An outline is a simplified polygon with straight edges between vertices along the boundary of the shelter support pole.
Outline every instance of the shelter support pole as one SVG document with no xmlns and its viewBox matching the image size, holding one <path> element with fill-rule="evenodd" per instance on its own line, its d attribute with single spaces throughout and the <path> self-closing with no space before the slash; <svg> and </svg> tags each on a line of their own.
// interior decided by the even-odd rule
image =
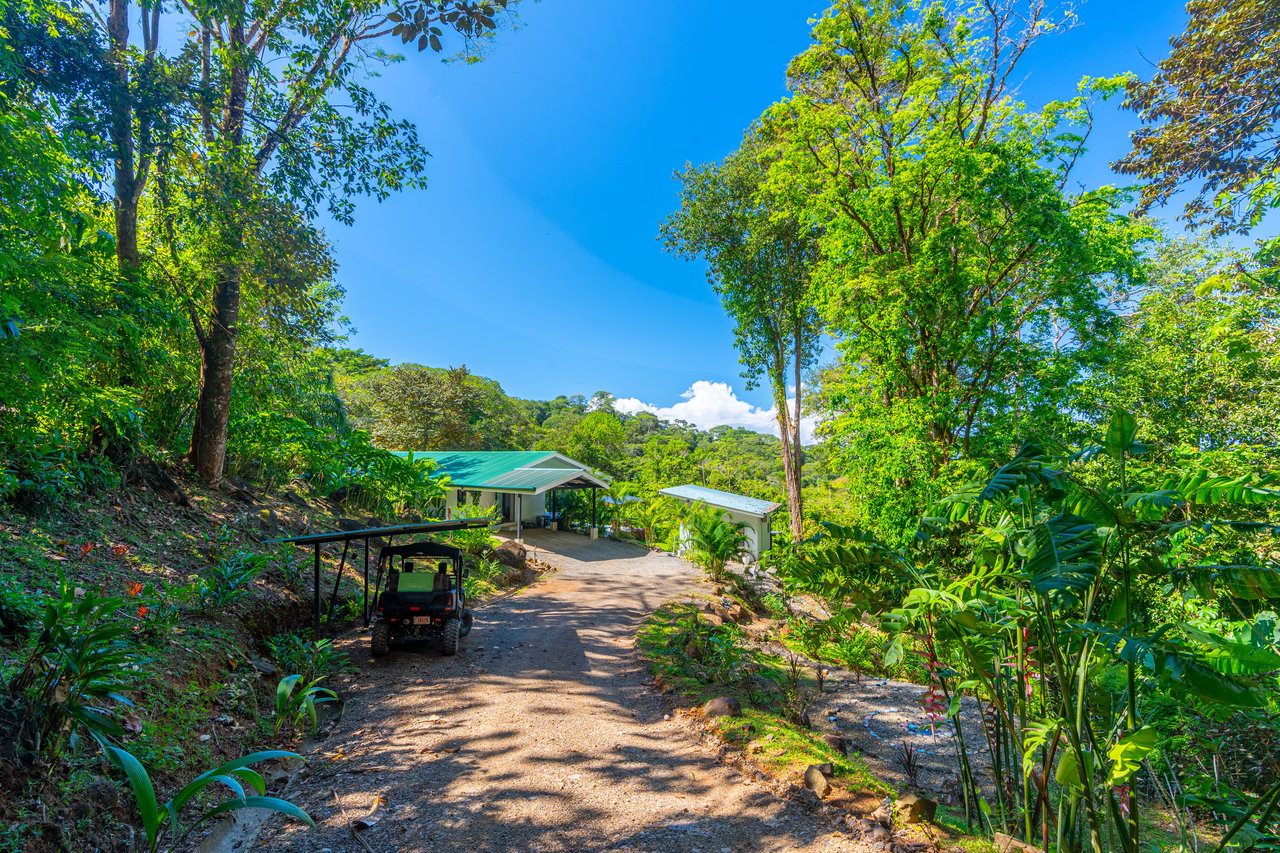
<svg viewBox="0 0 1280 853">
<path fill-rule="evenodd" d="M 313 635 L 315 639 L 319 638 L 321 615 L 320 572 L 321 563 L 320 552 L 320 542 L 314 543 L 313 592 Z"/>
<path fill-rule="evenodd" d="M 523 542 L 522 524 L 523 526 L 522 515 L 522 494 L 517 492 L 515 503 L 515 517 L 516 531 L 515 538 L 517 542 Z"/>
<path fill-rule="evenodd" d="M 596 539 L 598 535 L 597 494 L 598 490 L 595 486 L 591 488 L 592 499 L 592 508 L 591 525 L 589 533 L 589 539 Z"/>
<path fill-rule="evenodd" d="M 364 555 L 364 580 L 363 603 L 363 624 L 366 629 L 369 625 L 369 603 L 368 599 L 369 563 L 369 540 L 367 536 L 364 541 L 365 542 Z"/>
</svg>

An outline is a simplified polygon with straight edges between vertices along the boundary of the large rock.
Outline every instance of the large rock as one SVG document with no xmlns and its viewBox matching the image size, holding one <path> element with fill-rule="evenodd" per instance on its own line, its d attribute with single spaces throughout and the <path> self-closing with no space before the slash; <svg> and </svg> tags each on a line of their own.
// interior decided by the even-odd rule
<svg viewBox="0 0 1280 853">
<path fill-rule="evenodd" d="M 495 560 L 501 564 L 510 568 L 523 570 L 527 568 L 527 551 L 524 546 L 512 540 L 506 540 L 494 549 L 493 554 Z"/>
<path fill-rule="evenodd" d="M 1040 848 L 1022 841 L 1004 833 L 996 832 L 993 838 L 993 844 L 996 850 L 1000 853 L 1044 853 Z"/>
<path fill-rule="evenodd" d="M 704 716 L 711 718 L 726 716 L 738 717 L 742 715 L 741 703 L 735 698 L 722 696 L 709 700 L 703 707 Z"/>
<path fill-rule="evenodd" d="M 828 746 L 843 755 L 847 756 L 848 752 L 848 742 L 843 736 L 836 734 L 824 734 L 821 739 Z"/>
<path fill-rule="evenodd" d="M 824 767 L 829 769 L 830 765 L 811 765 L 806 768 L 804 775 L 804 781 L 805 787 L 812 791 L 820 798 L 824 798 L 829 795 L 831 788 L 827 773 L 822 772 Z"/>
<path fill-rule="evenodd" d="M 912 793 L 908 793 L 901 797 L 895 805 L 895 813 L 900 822 L 908 823 L 933 822 L 937 809 L 936 801 L 918 796 Z"/>
</svg>

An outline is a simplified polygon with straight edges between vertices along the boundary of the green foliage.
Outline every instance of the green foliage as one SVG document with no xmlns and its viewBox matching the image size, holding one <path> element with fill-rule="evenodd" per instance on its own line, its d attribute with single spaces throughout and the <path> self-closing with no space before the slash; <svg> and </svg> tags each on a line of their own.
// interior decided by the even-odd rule
<svg viewBox="0 0 1280 853">
<path fill-rule="evenodd" d="M 747 524 L 730 521 L 727 513 L 702 503 L 691 505 L 682 520 L 687 537 L 687 558 L 706 571 L 713 582 L 723 580 L 726 564 L 743 556 L 747 551 L 749 540 L 746 533 Z"/>
<path fill-rule="evenodd" d="M 298 674 L 303 682 L 315 684 L 323 681 L 332 675 L 356 670 L 347 655 L 334 648 L 333 641 L 329 639 L 311 640 L 306 636 L 293 633 L 285 633 L 269 638 L 268 645 L 272 658 L 282 671 Z"/>
<path fill-rule="evenodd" d="M 128 639 L 130 631 L 118 615 L 126 604 L 126 599 L 102 596 L 89 590 L 79 590 L 60 574 L 57 600 L 44 604 L 37 636 L 25 652 L 20 668 L 6 683 L 6 696 L 13 711 L 5 720 L 13 728 L 4 734 L 11 757 L 28 763 L 36 754 L 50 760 L 69 741 L 74 743 L 82 732 L 99 739 L 120 737 L 124 732 L 112 714 L 116 708 L 133 705 L 122 693 L 134 687 L 140 658 Z"/>
<path fill-rule="evenodd" d="M 1115 410 L 1097 442 L 1070 456 L 1055 457 L 1031 441 L 997 470 L 937 503 L 923 518 L 911 549 L 890 548 L 871 535 L 832 526 L 777 561 L 788 586 L 825 597 L 840 614 L 829 623 L 838 629 L 866 611 L 882 613 L 885 626 L 922 654 L 929 684 L 926 711 L 933 721 L 968 713 L 959 697 L 970 693 L 993 712 L 982 726 L 1004 796 L 988 802 L 975 782 L 968 755 L 975 747 L 960 740 L 960 777 L 980 807 L 966 816 L 1051 849 L 1102 848 L 1105 836 L 1119 839 L 1120 849 L 1136 850 L 1140 843 L 1135 775 L 1168 738 L 1152 697 L 1244 710 L 1265 706 L 1279 664 L 1273 619 L 1224 635 L 1219 625 L 1190 624 L 1185 613 L 1156 606 L 1156 598 L 1196 593 L 1198 576 L 1220 569 L 1225 553 L 1253 552 L 1257 575 L 1275 574 L 1274 561 L 1259 560 L 1271 510 L 1280 500 L 1268 474 L 1224 476 L 1192 466 L 1202 456 L 1157 451 L 1140 438 L 1140 423 L 1130 412 Z M 1061 815 L 1055 838 L 1044 836 L 1029 816 L 1046 812 Z M 1225 596 L 1256 594 L 1257 584 L 1230 585 L 1235 576 L 1218 573 Z M 1029 779 L 1056 779 L 1056 787 L 1036 788 Z M 1115 679 L 1097 678 L 1108 667 L 1117 667 Z M 1197 529 L 1194 547 L 1186 538 Z"/>
<path fill-rule="evenodd" d="M 814 24 L 814 45 L 792 62 L 788 77 L 792 95 L 766 112 L 759 134 L 770 143 L 769 191 L 792 205 L 788 213 L 822 231 L 820 259 L 811 272 L 817 309 L 838 339 L 844 388 L 833 415 L 861 409 L 863 430 L 892 445 L 896 432 L 921 445 L 913 454 L 931 478 L 957 450 L 969 454 L 981 449 L 988 436 L 998 444 L 1028 416 L 1051 413 L 1064 380 L 1081 368 L 1064 338 L 1087 343 L 1108 336 L 1115 320 L 1103 306 L 1108 290 L 1137 276 L 1134 243 L 1143 233 L 1117 212 L 1123 197 L 1110 187 L 1070 196 L 1062 190 L 1083 147 L 1092 99 L 1114 93 L 1120 81 L 1086 80 L 1077 97 L 1032 111 L 1016 101 L 1009 86 L 1024 51 L 1061 22 L 990 7 L 964 9 L 892 0 L 863 4 L 837 3 Z"/>
<path fill-rule="evenodd" d="M 319 678 L 306 682 L 301 675 L 294 674 L 281 679 L 277 687 L 275 704 L 276 722 L 275 729 L 278 734 L 283 726 L 288 725 L 294 730 L 298 729 L 305 719 L 313 735 L 318 729 L 317 704 L 337 701 L 337 693 L 330 689 L 318 686 Z"/>
<path fill-rule="evenodd" d="M 106 751 L 113 765 L 124 774 L 128 781 L 139 813 L 148 851 L 177 850 L 194 829 L 213 817 L 240 809 L 263 809 L 284 815 L 314 826 L 314 822 L 301 808 L 283 799 L 265 796 L 266 781 L 251 765 L 269 760 L 302 758 L 294 753 L 276 750 L 256 752 L 225 763 L 196 777 L 165 803 L 158 802 L 154 784 L 145 768 L 132 754 L 118 747 L 106 746 Z M 200 799 L 215 785 L 227 787 L 235 796 L 203 811 L 188 826 L 181 823 L 181 815 L 187 806 Z M 246 794 L 246 787 L 257 795 Z"/>
<path fill-rule="evenodd" d="M 491 547 L 493 538 L 489 528 L 453 531 L 448 536 L 449 542 L 474 558 L 483 556 Z M 452 517 L 464 519 L 471 518 L 488 518 L 492 524 L 500 521 L 500 508 L 496 506 L 483 506 L 468 502 L 455 506 L 452 510 Z"/>
<path fill-rule="evenodd" d="M 348 504 L 388 517 L 414 511 L 433 515 L 443 501 L 444 487 L 429 465 L 419 462 L 411 463 L 371 444 L 368 436 L 358 430 L 335 436 L 298 418 L 265 412 L 243 417 L 236 421 L 229 452 L 232 472 L 254 475 L 269 484 L 279 484 L 297 478 L 303 479 L 323 494 L 339 496 Z"/>
<path fill-rule="evenodd" d="M 689 260 L 702 257 L 707 263 L 707 278 L 734 323 L 734 335 L 748 389 L 764 378 L 771 392 L 781 437 L 781 450 L 793 536 L 798 538 L 802 529 L 802 462 L 800 422 L 804 392 L 803 374 L 816 363 L 821 350 L 822 323 L 810 289 L 811 271 L 818 262 L 819 227 L 788 208 L 787 199 L 771 197 L 766 184 L 771 153 L 762 140 L 749 134 L 741 149 L 718 164 L 686 168 L 677 175 L 682 183 L 681 210 L 664 221 L 661 228 L 666 248 Z"/>
<path fill-rule="evenodd" d="M 216 562 L 194 586 L 194 594 L 199 605 L 209 610 L 218 610 L 226 608 L 250 594 L 250 587 L 264 569 L 268 561 L 267 556 L 248 552 L 239 552 L 218 558 Z"/>
<path fill-rule="evenodd" d="M 366 431 L 377 446 L 394 450 L 496 450 L 513 448 L 521 443 L 523 431 L 533 425 L 527 414 L 492 380 L 470 374 L 465 366 L 446 370 L 411 364 L 402 364 L 342 380 L 340 393 L 355 425 Z"/>
<path fill-rule="evenodd" d="M 477 559 L 468 564 L 468 572 L 464 577 L 464 586 L 469 600 L 480 600 L 494 594 L 499 591 L 499 583 L 508 572 L 508 568 L 493 560 Z"/>
</svg>

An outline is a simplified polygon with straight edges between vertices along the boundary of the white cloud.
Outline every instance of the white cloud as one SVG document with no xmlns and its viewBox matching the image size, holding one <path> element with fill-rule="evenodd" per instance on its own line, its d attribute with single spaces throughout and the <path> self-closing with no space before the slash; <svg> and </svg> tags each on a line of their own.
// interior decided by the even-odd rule
<svg viewBox="0 0 1280 853">
<path fill-rule="evenodd" d="M 668 407 L 661 407 L 633 398 L 617 399 L 614 404 L 616 411 L 626 414 L 634 414 L 642 411 L 651 413 L 663 420 L 683 420 L 703 430 L 722 425 L 747 428 L 762 433 L 779 434 L 775 408 L 763 409 L 737 397 L 732 387 L 726 383 L 698 380 L 681 395 L 682 401 Z M 804 444 L 813 443 L 817 419 L 805 416 L 801 421 L 801 439 Z M 788 402 L 794 404 L 794 397 Z"/>
</svg>

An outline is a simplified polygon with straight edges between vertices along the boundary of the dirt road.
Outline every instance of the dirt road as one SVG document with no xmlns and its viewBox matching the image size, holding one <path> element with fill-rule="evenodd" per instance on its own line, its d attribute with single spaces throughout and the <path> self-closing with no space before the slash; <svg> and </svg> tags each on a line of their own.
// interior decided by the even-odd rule
<svg viewBox="0 0 1280 853">
<path fill-rule="evenodd" d="M 841 851 L 857 849 L 851 840 L 833 835 L 829 825 L 716 762 L 686 723 L 664 719 L 664 702 L 649 690 L 647 676 L 634 648 L 635 628 L 647 612 L 690 588 L 696 574 L 685 562 L 631 546 L 544 532 L 529 544 L 555 548 L 537 555 L 560 569 L 524 591 L 478 610 L 475 629 L 455 658 L 443 658 L 433 649 L 396 651 L 383 662 L 369 663 L 365 637 L 347 647 L 363 671 L 340 689 L 347 698 L 344 722 L 312 758 L 305 776 L 294 782 L 290 793 L 318 821 L 315 831 L 273 819 L 258 841 L 257 850 L 345 853 L 349 851 L 679 851 L 711 853 L 730 851 Z M 387 800 L 374 825 L 353 839 L 348 822 L 368 813 L 380 796 Z"/>
</svg>

